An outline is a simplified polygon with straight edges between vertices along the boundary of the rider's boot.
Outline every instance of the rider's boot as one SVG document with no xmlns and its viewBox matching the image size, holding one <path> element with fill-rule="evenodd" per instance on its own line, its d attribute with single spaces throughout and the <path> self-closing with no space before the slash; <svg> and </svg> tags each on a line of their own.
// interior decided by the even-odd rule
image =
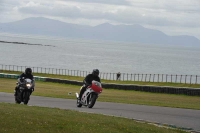
<svg viewBox="0 0 200 133">
<path fill-rule="evenodd" d="M 80 89 L 79 100 L 81 100 L 82 96 L 86 89 L 86 87 L 82 87 L 81 91 Z"/>
<path fill-rule="evenodd" d="M 14 96 L 17 96 L 17 87 L 15 87 L 14 92 Z"/>
<path fill-rule="evenodd" d="M 77 98 L 78 104 L 80 102 L 80 98 Z"/>
<path fill-rule="evenodd" d="M 16 94 L 16 90 L 14 90 L 14 96 L 18 95 Z"/>
<path fill-rule="evenodd" d="M 77 97 L 78 102 L 80 102 L 82 96 L 80 92 L 78 99 Z"/>
</svg>

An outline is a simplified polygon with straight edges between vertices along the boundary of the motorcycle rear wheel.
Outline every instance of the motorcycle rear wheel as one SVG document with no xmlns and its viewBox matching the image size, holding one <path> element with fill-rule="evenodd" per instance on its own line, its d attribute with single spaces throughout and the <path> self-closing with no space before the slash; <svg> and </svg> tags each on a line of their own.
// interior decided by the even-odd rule
<svg viewBox="0 0 200 133">
<path fill-rule="evenodd" d="M 82 107 L 82 105 L 78 100 L 77 98 L 77 107 Z"/>
<path fill-rule="evenodd" d="M 18 91 L 17 90 L 15 98 L 15 102 L 16 104 L 20 104 L 21 102 L 20 98 L 17 97 L 20 95 Z"/>
<path fill-rule="evenodd" d="M 15 103 L 20 104 L 21 102 L 22 101 L 18 100 L 17 96 L 15 96 Z"/>
</svg>

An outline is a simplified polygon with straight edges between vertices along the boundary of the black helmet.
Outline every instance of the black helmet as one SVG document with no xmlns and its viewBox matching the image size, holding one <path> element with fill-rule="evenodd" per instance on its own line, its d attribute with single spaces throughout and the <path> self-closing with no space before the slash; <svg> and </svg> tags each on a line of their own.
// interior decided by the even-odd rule
<svg viewBox="0 0 200 133">
<path fill-rule="evenodd" d="M 93 70 L 92 74 L 96 76 L 100 75 L 99 74 L 99 70 L 97 69 L 93 69 Z"/>
<path fill-rule="evenodd" d="M 26 68 L 25 71 L 26 76 L 27 75 L 31 75 L 32 73 L 32 69 L 30 68 Z"/>
</svg>

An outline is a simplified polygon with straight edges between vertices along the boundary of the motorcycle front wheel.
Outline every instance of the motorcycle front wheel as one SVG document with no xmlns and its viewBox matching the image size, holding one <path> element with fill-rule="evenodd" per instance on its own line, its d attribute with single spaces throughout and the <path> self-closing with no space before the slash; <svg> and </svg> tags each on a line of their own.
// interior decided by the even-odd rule
<svg viewBox="0 0 200 133">
<path fill-rule="evenodd" d="M 97 95 L 93 94 L 92 93 L 89 99 L 89 102 L 87 107 L 90 108 L 92 108 L 94 105 L 96 101 L 97 97 Z"/>
<path fill-rule="evenodd" d="M 27 105 L 29 100 L 30 94 L 28 91 L 25 91 L 23 95 L 24 104 Z"/>
</svg>

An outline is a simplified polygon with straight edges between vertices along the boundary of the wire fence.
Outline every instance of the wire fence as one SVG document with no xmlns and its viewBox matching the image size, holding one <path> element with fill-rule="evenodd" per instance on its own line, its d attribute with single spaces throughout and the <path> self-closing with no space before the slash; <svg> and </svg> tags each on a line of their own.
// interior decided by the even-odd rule
<svg viewBox="0 0 200 133">
<path fill-rule="evenodd" d="M 99 76 L 100 76 L 101 79 L 108 80 L 113 80 L 128 81 L 132 81 L 151 82 L 165 82 L 176 83 L 195 84 L 199 84 L 200 82 L 200 76 L 198 75 L 181 75 L 163 74 L 139 74 L 117 73 L 108 73 L 100 72 Z M 23 72 L 28 67 L 32 68 L 33 73 L 53 74 L 59 75 L 74 76 L 84 77 L 92 72 L 88 71 L 73 70 L 65 69 L 50 68 L 36 67 L 24 66 L 10 65 L 6 65 L 0 64 L 0 70 L 14 71 Z"/>
</svg>

